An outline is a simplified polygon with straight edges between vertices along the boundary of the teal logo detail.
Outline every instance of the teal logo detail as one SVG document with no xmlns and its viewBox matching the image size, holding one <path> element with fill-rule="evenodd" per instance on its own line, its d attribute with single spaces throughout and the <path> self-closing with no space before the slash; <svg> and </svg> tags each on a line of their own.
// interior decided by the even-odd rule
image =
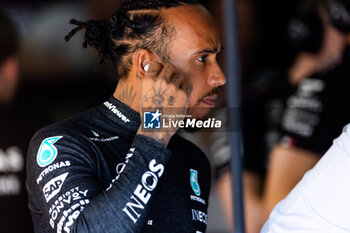
<svg viewBox="0 0 350 233">
<path fill-rule="evenodd" d="M 57 149 L 54 145 L 55 142 L 62 138 L 62 136 L 54 136 L 56 137 L 52 137 L 44 139 L 40 146 L 37 156 L 37 162 L 40 167 L 44 167 L 52 163 L 56 158 L 57 154 L 58 154 Z"/>
<path fill-rule="evenodd" d="M 191 169 L 190 170 L 190 182 L 192 189 L 197 196 L 200 196 L 201 192 L 200 187 L 198 181 L 198 174 L 197 170 Z"/>
</svg>

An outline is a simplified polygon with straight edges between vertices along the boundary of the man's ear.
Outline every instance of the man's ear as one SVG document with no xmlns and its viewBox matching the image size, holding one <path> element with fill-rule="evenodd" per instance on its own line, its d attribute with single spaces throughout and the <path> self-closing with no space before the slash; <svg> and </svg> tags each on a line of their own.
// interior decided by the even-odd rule
<svg viewBox="0 0 350 233">
<path fill-rule="evenodd" d="M 135 53 L 134 59 L 134 63 L 136 66 L 137 72 L 139 76 L 143 78 L 145 75 L 151 61 L 155 60 L 155 57 L 153 53 L 145 49 L 138 49 Z"/>
</svg>

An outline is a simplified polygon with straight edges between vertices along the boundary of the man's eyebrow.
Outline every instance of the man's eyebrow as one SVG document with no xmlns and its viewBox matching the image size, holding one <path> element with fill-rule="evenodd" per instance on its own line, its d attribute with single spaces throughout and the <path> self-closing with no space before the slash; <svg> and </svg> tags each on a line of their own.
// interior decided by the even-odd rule
<svg viewBox="0 0 350 233">
<path fill-rule="evenodd" d="M 215 54 L 221 53 L 223 50 L 223 46 L 221 46 L 220 49 L 216 48 L 208 49 L 201 50 L 194 53 L 195 54 L 200 54 L 204 53 Z"/>
</svg>

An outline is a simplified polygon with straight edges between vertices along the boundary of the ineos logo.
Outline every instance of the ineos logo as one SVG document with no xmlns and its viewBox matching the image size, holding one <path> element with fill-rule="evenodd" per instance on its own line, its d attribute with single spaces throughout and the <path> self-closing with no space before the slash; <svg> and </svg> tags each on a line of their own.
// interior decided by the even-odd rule
<svg viewBox="0 0 350 233">
<path fill-rule="evenodd" d="M 147 173 L 144 173 L 141 180 L 144 187 L 146 189 L 149 191 L 153 191 L 157 185 L 158 181 L 158 180 L 157 176 L 153 173 L 149 171 L 145 172 Z"/>
<path fill-rule="evenodd" d="M 154 158 L 149 164 L 149 170 L 144 173 L 141 178 L 141 184 L 138 184 L 133 194 L 130 198 L 130 201 L 126 203 L 125 207 L 122 209 L 129 217 L 135 224 L 140 217 L 143 212 L 137 212 L 144 210 L 152 195 L 151 191 L 152 192 L 156 187 L 158 183 L 158 178 L 160 178 L 164 171 L 164 167 L 161 163 L 157 164 L 157 162 Z"/>
</svg>

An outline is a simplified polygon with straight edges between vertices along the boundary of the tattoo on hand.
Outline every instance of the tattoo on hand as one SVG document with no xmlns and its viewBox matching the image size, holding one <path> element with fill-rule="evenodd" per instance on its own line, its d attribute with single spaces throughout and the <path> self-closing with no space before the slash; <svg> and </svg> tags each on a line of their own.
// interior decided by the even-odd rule
<svg viewBox="0 0 350 233">
<path fill-rule="evenodd" d="M 175 85 L 177 82 L 181 77 L 179 74 L 176 74 L 173 79 L 172 81 Z"/>
<path fill-rule="evenodd" d="M 174 96 L 170 96 L 170 98 L 168 102 L 169 105 L 172 106 L 174 105 L 175 97 Z"/>
<path fill-rule="evenodd" d="M 166 89 L 164 90 L 162 90 L 162 84 L 161 82 L 158 90 L 157 92 L 153 86 L 153 88 L 154 94 L 152 98 L 152 102 L 155 106 L 156 107 L 162 107 L 163 103 L 164 103 L 165 97 L 164 95 L 166 91 Z"/>
<path fill-rule="evenodd" d="M 193 85 L 190 83 L 185 87 L 185 91 L 188 97 L 191 95 L 193 89 Z"/>
</svg>

